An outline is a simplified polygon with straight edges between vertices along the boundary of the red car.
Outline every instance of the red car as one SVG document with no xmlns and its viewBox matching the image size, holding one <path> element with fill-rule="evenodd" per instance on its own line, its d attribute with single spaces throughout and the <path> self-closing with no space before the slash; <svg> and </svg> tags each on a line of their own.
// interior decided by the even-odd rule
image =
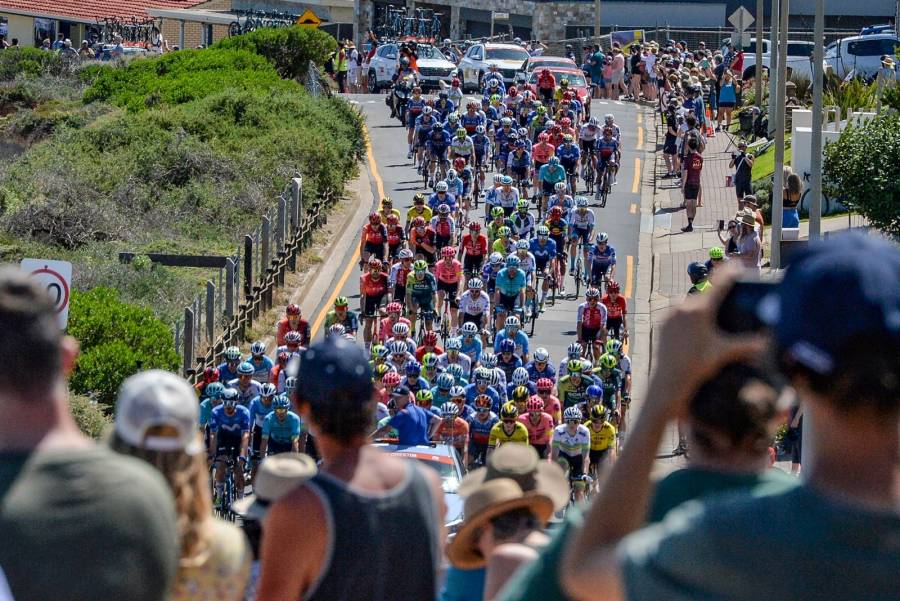
<svg viewBox="0 0 900 601">
<path fill-rule="evenodd" d="M 590 114 L 591 92 L 583 71 L 577 68 L 550 67 L 550 71 L 554 77 L 558 87 L 561 79 L 567 79 L 569 83 L 569 89 L 573 90 L 584 107 L 586 116 Z M 536 89 L 538 77 L 542 68 L 537 68 L 531 72 L 528 79 L 528 83 Z"/>
</svg>

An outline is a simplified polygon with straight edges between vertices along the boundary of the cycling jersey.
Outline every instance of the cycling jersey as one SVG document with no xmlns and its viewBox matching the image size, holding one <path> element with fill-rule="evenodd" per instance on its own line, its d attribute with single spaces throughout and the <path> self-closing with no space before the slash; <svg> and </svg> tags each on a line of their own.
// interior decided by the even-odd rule
<svg viewBox="0 0 900 601">
<path fill-rule="evenodd" d="M 554 146 L 546 142 L 542 142 L 533 146 L 532 151 L 532 155 L 535 162 L 543 164 L 548 162 L 550 157 L 554 155 L 556 151 Z"/>
<path fill-rule="evenodd" d="M 491 431 L 499 423 L 499 419 L 494 412 L 490 412 L 486 419 L 482 420 L 476 415 L 468 420 L 470 437 L 472 444 L 485 446 L 489 444 Z"/>
<path fill-rule="evenodd" d="M 514 296 L 524 289 L 526 282 L 525 272 L 517 268 L 515 275 L 507 268 L 502 268 L 497 276 L 495 284 L 497 289 L 505 296 Z"/>
<path fill-rule="evenodd" d="M 554 382 L 556 381 L 556 373 L 554 368 L 548 363 L 545 365 L 544 369 L 539 371 L 536 367 L 534 361 L 531 361 L 525 366 L 529 375 L 529 381 L 534 382 L 541 378 L 547 378 Z"/>
<path fill-rule="evenodd" d="M 509 339 L 513 340 L 516 345 L 516 349 L 515 353 L 519 355 L 528 354 L 529 350 L 529 337 L 521 329 L 517 330 L 514 336 L 510 337 L 510 336 L 505 328 L 497 332 L 494 343 L 494 351 L 499 354 L 501 344 L 504 340 Z"/>
<path fill-rule="evenodd" d="M 326 315 L 325 324 L 326 331 L 331 326 L 338 323 L 344 326 L 345 330 L 349 333 L 355 333 L 359 328 L 358 316 L 355 311 L 347 310 L 342 320 L 334 310 L 330 310 Z"/>
<path fill-rule="evenodd" d="M 483 156 L 487 151 L 490 145 L 490 139 L 486 135 L 482 134 L 476 134 L 472 137 L 473 147 L 476 157 Z"/>
<path fill-rule="evenodd" d="M 494 204 L 502 207 L 506 209 L 512 209 L 516 207 L 519 199 L 519 193 L 518 189 L 514 187 L 510 187 L 508 191 L 501 187 L 494 192 Z"/>
<path fill-rule="evenodd" d="M 587 124 L 581 127 L 579 134 L 579 140 L 586 142 L 593 142 L 599 137 L 600 131 L 600 127 L 592 127 Z"/>
<path fill-rule="evenodd" d="M 580 322 L 584 328 L 598 329 L 606 325 L 607 317 L 607 312 L 606 308 L 601 302 L 591 306 L 587 301 L 579 305 L 577 312 L 577 322 Z"/>
<path fill-rule="evenodd" d="M 465 403 L 470 406 L 474 406 L 474 402 L 476 397 L 483 394 L 490 398 L 492 405 L 492 410 L 499 411 L 501 398 L 496 389 L 492 386 L 488 385 L 482 391 L 477 383 L 470 383 L 465 388 Z"/>
<path fill-rule="evenodd" d="M 545 221 L 544 225 L 549 229 L 551 237 L 562 237 L 567 233 L 568 229 L 568 222 L 564 219 L 560 219 L 559 221 L 555 221 L 549 220 Z"/>
<path fill-rule="evenodd" d="M 512 216 L 513 226 L 513 232 L 521 238 L 529 238 L 531 235 L 535 227 L 535 217 L 529 212 L 522 213 L 518 211 Z"/>
<path fill-rule="evenodd" d="M 468 340 L 464 335 L 461 339 L 461 353 L 463 353 L 469 357 L 473 363 L 477 363 L 480 359 L 483 345 L 481 340 L 477 336 L 473 336 Z M 482 292 L 484 300 L 489 302 L 486 294 Z M 484 308 L 485 312 L 489 306 L 487 303 Z M 462 312 L 462 303 L 460 303 L 460 309 Z"/>
<path fill-rule="evenodd" d="M 556 149 L 556 156 L 560 157 L 560 162 L 564 164 L 573 164 L 580 159 L 580 150 L 578 146 L 574 144 L 565 144 L 565 143 Z"/>
<path fill-rule="evenodd" d="M 512 231 L 514 225 L 511 219 L 507 218 L 503 218 L 499 223 L 496 221 L 492 221 L 487 225 L 488 240 L 491 244 L 498 239 L 500 227 L 509 227 Z"/>
<path fill-rule="evenodd" d="M 613 158 L 619 149 L 619 143 L 614 139 L 601 138 L 597 140 L 595 147 L 598 155 L 601 161 L 605 162 Z"/>
<path fill-rule="evenodd" d="M 450 209 L 451 213 L 455 212 L 457 202 L 455 195 L 449 193 L 445 193 L 442 198 L 439 193 L 435 192 L 428 198 L 428 206 L 431 208 L 434 215 L 432 218 L 432 222 L 439 217 L 436 214 L 438 207 L 442 204 L 446 204 Z"/>
<path fill-rule="evenodd" d="M 604 421 L 599 430 L 595 429 L 593 422 L 589 423 L 586 427 L 588 428 L 590 436 L 590 451 L 604 451 L 610 448 L 614 443 L 616 439 L 617 431 L 615 427 L 608 421 Z"/>
<path fill-rule="evenodd" d="M 442 218 L 438 216 L 432 218 L 431 227 L 437 237 L 447 239 L 451 239 L 455 231 L 455 221 L 451 218 Z"/>
<path fill-rule="evenodd" d="M 529 434 L 529 443 L 532 445 L 545 445 L 550 442 L 550 438 L 554 428 L 553 418 L 547 413 L 541 412 L 537 424 L 533 422 L 530 413 L 523 415 L 519 417 L 519 422 L 525 426 Z"/>
<path fill-rule="evenodd" d="M 487 293 L 482 290 L 473 295 L 471 291 L 467 290 L 459 297 L 459 310 L 464 314 L 476 316 L 487 312 L 490 306 L 490 299 Z"/>
<path fill-rule="evenodd" d="M 498 355 L 497 366 L 495 369 L 503 373 L 503 383 L 496 386 L 504 399 L 508 398 L 506 382 L 509 382 L 512 378 L 512 374 L 517 368 L 522 366 L 522 359 L 516 354 L 510 354 L 509 360 L 504 359 L 502 355 Z"/>
<path fill-rule="evenodd" d="M 392 265 L 389 277 L 389 282 L 391 286 L 398 286 L 405 287 L 408 275 L 412 272 L 412 265 L 404 267 L 403 262 L 400 261 Z"/>
<path fill-rule="evenodd" d="M 449 266 L 443 258 L 435 264 L 434 270 L 434 274 L 438 281 L 449 284 L 457 284 L 462 276 L 462 264 L 453 258 Z"/>
<path fill-rule="evenodd" d="M 422 111 L 426 105 L 426 99 L 421 96 L 417 97 L 413 96 L 407 101 L 407 112 L 409 117 L 408 126 L 410 127 L 414 127 L 416 121 L 422 113 Z"/>
<path fill-rule="evenodd" d="M 615 250 L 612 246 L 607 244 L 606 249 L 601 251 L 598 245 L 595 244 L 590 247 L 588 257 L 589 262 L 598 266 L 606 268 L 616 264 L 616 254 Z"/>
<path fill-rule="evenodd" d="M 548 208 L 551 209 L 556 206 L 558 206 L 563 210 L 562 218 L 568 222 L 570 218 L 572 210 L 574 209 L 574 201 L 571 196 L 564 194 L 561 199 L 558 195 L 554 194 L 548 198 Z"/>
<path fill-rule="evenodd" d="M 265 383 L 269 381 L 269 374 L 274 365 L 271 359 L 265 356 L 261 356 L 258 363 L 256 357 L 251 358 L 249 362 L 252 364 L 255 370 L 252 379 L 261 383 Z"/>
<path fill-rule="evenodd" d="M 246 388 L 241 388 L 239 379 L 236 378 L 227 382 L 227 387 L 235 389 L 238 393 L 238 400 L 242 406 L 248 407 L 253 398 L 260 395 L 261 385 L 258 381 L 252 379 Z"/>
<path fill-rule="evenodd" d="M 487 247 L 488 245 L 486 236 L 479 234 L 476 237 L 468 233 L 463 236 L 461 245 L 467 256 L 484 256 L 487 252 Z"/>
<path fill-rule="evenodd" d="M 410 232 L 410 244 L 413 248 L 417 248 L 427 243 L 430 247 L 435 245 L 436 231 L 428 225 L 423 232 L 419 232 L 416 228 L 412 228 Z"/>
<path fill-rule="evenodd" d="M 602 303 L 607 309 L 608 318 L 612 318 L 614 319 L 623 317 L 627 312 L 627 303 L 623 296 L 620 295 L 613 301 L 608 294 L 603 296 Z"/>
<path fill-rule="evenodd" d="M 249 409 L 250 413 L 250 418 L 253 425 L 261 428 L 265 419 L 274 409 L 272 398 L 269 398 L 268 405 L 263 402 L 263 396 L 257 396 L 251 401 Z"/>
<path fill-rule="evenodd" d="M 459 123 L 462 128 L 464 128 L 469 136 L 473 136 L 478 125 L 486 125 L 486 119 L 484 115 L 477 112 L 473 114 L 467 112 L 460 116 Z"/>
<path fill-rule="evenodd" d="M 380 271 L 377 278 L 371 273 L 366 273 L 361 276 L 360 281 L 360 292 L 364 295 L 370 297 L 381 297 L 387 292 L 389 283 L 387 275 Z"/>
<path fill-rule="evenodd" d="M 592 384 L 593 380 L 582 376 L 577 386 L 572 380 L 571 375 L 565 375 L 559 381 L 557 387 L 558 393 L 558 397 L 562 403 L 564 408 L 567 408 L 579 404 L 587 399 L 586 393 L 588 386 Z"/>
<path fill-rule="evenodd" d="M 537 270 L 543 270 L 546 266 L 549 260 L 555 258 L 557 253 L 555 240 L 547 238 L 542 245 L 538 238 L 532 238 L 529 244 L 529 252 L 535 257 L 535 265 Z"/>
<path fill-rule="evenodd" d="M 471 372 L 471 359 L 465 354 L 461 352 L 457 352 L 455 359 L 451 361 L 449 353 L 444 353 L 438 356 L 438 366 L 444 370 L 452 364 L 459 365 L 462 369 L 463 378 Z M 468 385 L 468 382 L 457 377 L 457 385 Z"/>
<path fill-rule="evenodd" d="M 387 238 L 387 233 L 386 228 L 383 223 L 374 227 L 370 222 L 363 227 L 362 236 L 367 244 L 380 245 L 384 244 Z"/>
<path fill-rule="evenodd" d="M 468 157 L 474 152 L 474 144 L 472 138 L 468 136 L 462 138 L 454 137 L 451 143 L 451 149 L 456 155 Z"/>
<path fill-rule="evenodd" d="M 386 228 L 387 232 L 387 240 L 389 247 L 395 247 L 400 244 L 406 239 L 405 230 L 399 225 L 395 226 L 389 226 Z"/>
<path fill-rule="evenodd" d="M 529 167 L 531 164 L 531 154 L 524 150 L 521 152 L 511 152 L 508 157 L 507 166 L 511 169 L 520 169 Z"/>
<path fill-rule="evenodd" d="M 445 119 L 447 115 L 455 111 L 455 106 L 453 102 L 449 100 L 438 99 L 434 104 L 433 108 L 439 115 L 441 120 Z"/>
<path fill-rule="evenodd" d="M 425 272 L 424 276 L 421 280 L 416 277 L 416 272 L 411 272 L 407 278 L 406 289 L 407 293 L 412 295 L 413 299 L 418 301 L 423 300 L 430 300 L 432 296 L 437 290 L 437 283 L 435 277 L 430 272 Z"/>
<path fill-rule="evenodd" d="M 519 269 L 525 272 L 527 277 L 531 276 L 535 272 L 536 266 L 536 261 L 534 256 L 528 251 L 524 257 L 517 251 L 516 255 L 520 260 Z"/>
<path fill-rule="evenodd" d="M 562 167 L 558 166 L 554 169 L 552 165 L 548 164 L 540 168 L 538 177 L 540 181 L 553 184 L 566 181 L 566 175 L 565 171 Z"/>
<path fill-rule="evenodd" d="M 426 146 L 429 150 L 436 154 L 441 151 L 445 150 L 451 144 L 451 138 L 449 133 L 445 129 L 436 130 L 432 129 L 427 135 Z"/>
<path fill-rule="evenodd" d="M 583 230 L 587 230 L 589 231 L 593 229 L 595 222 L 595 214 L 589 209 L 583 209 L 583 213 L 581 209 L 577 209 L 570 214 L 569 221 L 573 229 Z"/>
<path fill-rule="evenodd" d="M 515 241 L 511 238 L 508 237 L 504 240 L 503 238 L 499 238 L 494 241 L 491 247 L 492 252 L 496 252 L 503 255 L 507 255 L 513 252 L 515 247 Z"/>
<path fill-rule="evenodd" d="M 516 443 L 529 444 L 529 433 L 527 428 L 520 422 L 516 421 L 511 434 L 507 434 L 503 427 L 503 422 L 501 421 L 494 426 L 490 432 L 488 445 L 491 449 L 506 443 Z"/>
<path fill-rule="evenodd" d="M 488 292 L 493 292 L 496 286 L 496 279 L 498 274 L 500 270 L 495 271 L 490 264 L 486 264 L 482 269 L 481 279 L 485 282 Z"/>
<path fill-rule="evenodd" d="M 218 405 L 212 409 L 212 414 L 210 422 L 210 431 L 229 436 L 239 436 L 245 432 L 249 432 L 250 426 L 250 413 L 248 408 L 242 405 L 238 405 L 234 407 L 234 413 L 230 415 L 226 413 L 224 405 Z"/>
<path fill-rule="evenodd" d="M 469 425 L 467 421 L 460 417 L 456 417 L 452 420 L 448 419 L 441 419 L 440 424 L 433 437 L 433 440 L 446 444 L 461 448 L 468 443 L 469 435 Z"/>
<path fill-rule="evenodd" d="M 381 341 L 385 341 L 391 338 L 393 334 L 392 335 L 393 326 L 397 323 L 402 323 L 410 327 L 410 321 L 404 317 L 400 317 L 397 321 L 391 320 L 393 319 L 389 316 L 382 319 L 379 324 L 379 328 L 378 339 Z"/>
<path fill-rule="evenodd" d="M 590 449 L 590 434 L 586 426 L 579 424 L 574 434 L 568 433 L 568 428 L 566 424 L 562 424 L 554 428 L 552 435 L 552 446 L 561 453 L 572 457 L 580 455 Z"/>
<path fill-rule="evenodd" d="M 417 217 L 422 217 L 427 224 L 433 217 L 432 209 L 425 204 L 420 207 L 414 206 L 409 209 L 406 214 L 406 222 L 410 223 Z"/>
<path fill-rule="evenodd" d="M 263 438 L 269 438 L 278 443 L 290 443 L 297 439 L 305 428 L 302 424 L 300 417 L 292 411 L 288 411 L 282 420 L 279 420 L 277 415 L 274 411 L 265 418 L 262 428 L 262 434 Z"/>
</svg>

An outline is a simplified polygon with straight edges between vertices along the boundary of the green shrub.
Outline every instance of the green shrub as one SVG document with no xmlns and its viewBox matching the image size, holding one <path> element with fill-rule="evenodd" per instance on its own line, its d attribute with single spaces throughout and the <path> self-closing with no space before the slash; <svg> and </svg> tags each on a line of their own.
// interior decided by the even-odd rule
<svg viewBox="0 0 900 601">
<path fill-rule="evenodd" d="M 112 420 L 104 411 L 101 405 L 84 396 L 71 394 L 69 398 L 69 408 L 80 430 L 87 436 L 96 440 L 102 437 L 108 427 L 112 424 Z"/>
<path fill-rule="evenodd" d="M 179 365 L 179 357 L 175 351 L 171 329 L 148 309 L 122 302 L 117 292 L 107 288 L 96 288 L 86 292 L 73 292 L 71 299 L 68 332 L 81 343 L 81 353 L 70 381 L 71 390 L 83 394 L 92 394 L 100 402 L 113 407 L 119 386 L 124 379 L 140 370 L 157 368 L 175 371 Z"/>
<path fill-rule="evenodd" d="M 58 53 L 43 51 L 36 48 L 20 47 L 18 48 L 9 48 L 0 53 L 0 80 L 5 81 L 13 80 L 19 75 L 37 76 L 43 74 L 58 75 L 64 72 L 70 67 L 62 61 Z"/>
<path fill-rule="evenodd" d="M 213 48 L 248 50 L 264 57 L 270 61 L 281 76 L 287 79 L 300 79 L 306 75 L 310 60 L 321 66 L 336 48 L 337 42 L 330 34 L 318 29 L 292 27 L 290 28 L 267 28 L 238 36 L 226 38 L 216 43 Z"/>
</svg>

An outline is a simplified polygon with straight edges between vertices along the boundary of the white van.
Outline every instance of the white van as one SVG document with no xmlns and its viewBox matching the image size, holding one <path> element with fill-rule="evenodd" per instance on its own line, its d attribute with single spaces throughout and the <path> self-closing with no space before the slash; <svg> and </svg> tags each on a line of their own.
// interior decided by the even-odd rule
<svg viewBox="0 0 900 601">
<path fill-rule="evenodd" d="M 799 74 L 812 80 L 812 54 L 814 47 L 813 42 L 797 41 L 788 40 L 787 47 L 787 69 L 789 74 Z M 750 43 L 744 50 L 744 58 L 742 79 L 747 79 L 754 76 L 756 69 L 756 38 L 751 38 Z M 762 65 L 769 70 L 771 61 L 770 44 L 768 39 L 763 39 L 762 58 Z"/>
<path fill-rule="evenodd" d="M 831 71 L 839 77 L 844 78 L 852 72 L 853 76 L 873 77 L 881 67 L 881 57 L 885 55 L 895 56 L 900 48 L 900 38 L 892 33 L 882 33 L 844 38 L 828 45 L 825 50 L 824 59 L 826 71 Z"/>
</svg>

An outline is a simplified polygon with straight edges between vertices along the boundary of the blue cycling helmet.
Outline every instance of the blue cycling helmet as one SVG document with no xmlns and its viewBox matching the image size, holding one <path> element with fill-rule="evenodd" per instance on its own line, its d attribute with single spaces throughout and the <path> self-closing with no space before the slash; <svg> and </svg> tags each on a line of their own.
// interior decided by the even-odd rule
<svg viewBox="0 0 900 601">
<path fill-rule="evenodd" d="M 208 397 L 214 399 L 220 398 L 225 388 L 223 384 L 219 382 L 212 382 L 206 386 L 204 390 L 204 394 Z"/>
<path fill-rule="evenodd" d="M 504 339 L 500 344 L 500 353 L 510 352 L 514 352 L 516 347 L 515 342 L 509 339 Z"/>
<path fill-rule="evenodd" d="M 463 375 L 463 369 L 461 365 L 457 364 L 449 364 L 444 372 L 452 376 L 457 380 L 461 379 Z"/>
<path fill-rule="evenodd" d="M 548 163 L 551 165 L 559 165 L 560 161 L 559 157 L 554 155 L 550 157 Z"/>
<path fill-rule="evenodd" d="M 276 396 L 273 402 L 274 409 L 290 409 L 291 403 L 286 395 L 281 394 L 281 395 Z"/>
<path fill-rule="evenodd" d="M 517 256 L 513 255 L 506 256 L 506 267 L 519 267 L 521 261 Z"/>
<path fill-rule="evenodd" d="M 492 369 L 496 367 L 498 359 L 496 354 L 488 352 L 483 355 L 481 359 L 482 365 L 488 369 Z"/>
<path fill-rule="evenodd" d="M 238 375 L 252 375 L 255 371 L 255 369 L 251 363 L 245 361 L 240 364 L 237 369 Z"/>
<path fill-rule="evenodd" d="M 225 404 L 234 404 L 238 402 L 239 395 L 237 390 L 233 388 L 225 388 L 221 394 L 220 397 Z"/>
<path fill-rule="evenodd" d="M 603 398 L 603 388 L 598 385 L 592 385 L 587 388 L 586 393 L 588 397 L 594 397 Z"/>
<path fill-rule="evenodd" d="M 455 383 L 454 377 L 450 373 L 444 372 L 439 375 L 436 380 L 437 388 L 441 390 L 450 390 Z"/>
<path fill-rule="evenodd" d="M 420 375 L 421 371 L 421 365 L 415 360 L 409 360 L 405 365 L 405 373 L 409 376 L 416 376 Z"/>
</svg>

